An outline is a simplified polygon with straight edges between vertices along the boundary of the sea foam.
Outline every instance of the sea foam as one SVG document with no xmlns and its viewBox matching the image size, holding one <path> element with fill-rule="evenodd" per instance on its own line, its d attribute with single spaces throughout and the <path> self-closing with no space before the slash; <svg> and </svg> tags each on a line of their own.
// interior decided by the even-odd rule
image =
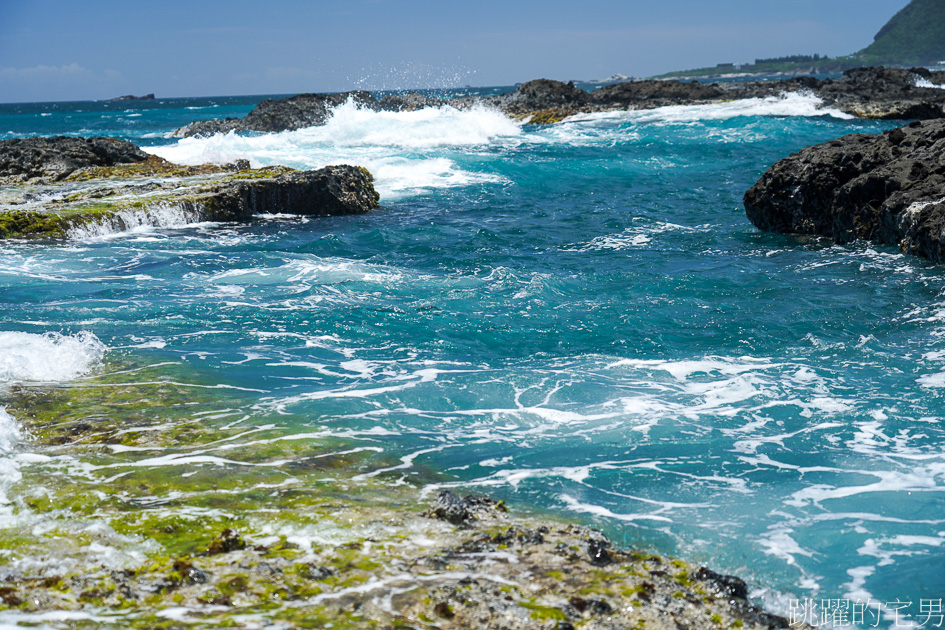
<svg viewBox="0 0 945 630">
<path fill-rule="evenodd" d="M 34 381 L 42 382 L 71 380 L 85 374 L 98 364 L 104 356 L 106 346 L 91 332 L 83 332 L 70 336 L 57 333 L 35 334 L 19 332 L 3 331 L 0 334 L 0 384 L 13 382 Z"/>
<path fill-rule="evenodd" d="M 919 88 L 924 88 L 945 89 L 945 84 L 936 84 L 923 77 L 916 75 L 915 82 L 915 86 Z"/>
<path fill-rule="evenodd" d="M 238 159 L 249 159 L 254 167 L 279 164 L 302 169 L 315 169 L 334 164 L 354 164 L 366 167 L 375 176 L 375 184 L 383 199 L 434 189 L 440 189 L 498 180 L 496 176 L 464 170 L 449 153 L 487 147 L 497 140 L 520 137 L 523 133 L 521 124 L 511 120 L 496 110 L 476 107 L 465 111 L 448 106 L 406 112 L 379 112 L 362 108 L 351 101 L 336 108 L 325 125 L 270 134 L 247 136 L 230 133 L 204 138 L 185 138 L 172 145 L 150 148 L 146 150 L 175 163 L 189 165 L 232 162 Z"/>
<path fill-rule="evenodd" d="M 852 119 L 852 116 L 834 108 L 824 108 L 822 99 L 809 92 L 792 92 L 761 98 L 751 98 L 719 103 L 699 105 L 680 105 L 668 106 L 651 109 L 580 114 L 567 118 L 568 122 L 614 120 L 638 123 L 683 123 L 712 120 L 726 120 L 742 116 L 749 117 L 810 117 L 829 116 L 841 119 Z"/>
</svg>

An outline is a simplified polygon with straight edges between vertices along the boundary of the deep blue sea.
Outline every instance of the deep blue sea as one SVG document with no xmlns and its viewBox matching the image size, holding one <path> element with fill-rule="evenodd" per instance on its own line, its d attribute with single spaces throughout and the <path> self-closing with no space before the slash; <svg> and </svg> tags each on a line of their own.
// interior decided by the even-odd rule
<svg viewBox="0 0 945 630">
<path fill-rule="evenodd" d="M 547 512 L 600 527 L 621 544 L 652 548 L 746 578 L 756 600 L 785 615 L 793 598 L 910 603 L 917 622 L 920 601 L 945 598 L 945 269 L 887 248 L 761 233 L 745 217 L 741 196 L 772 163 L 804 147 L 851 133 L 877 133 L 903 123 L 857 120 L 817 108 L 814 97 L 794 94 L 775 99 L 579 116 L 551 126 L 527 126 L 487 109 L 379 113 L 342 105 L 326 126 L 285 133 L 176 140 L 168 132 L 196 119 L 243 116 L 264 97 L 234 97 L 0 105 L 0 138 L 58 134 L 119 136 L 179 164 L 234 161 L 312 168 L 343 162 L 366 166 L 375 176 L 382 206 L 368 215 L 336 218 L 261 217 L 250 225 L 174 224 L 117 234 L 76 234 L 66 242 L 0 242 L 0 383 L 93 379 L 123 365 L 150 366 L 148 379 L 193 374 L 193 386 L 227 393 L 217 415 L 201 406 L 201 418 L 252 426 L 303 437 L 314 429 L 378 454 L 377 467 L 362 474 L 391 485 L 414 484 L 425 499 L 441 488 L 490 494 L 523 511 Z M 16 499 L 26 480 L 80 474 L 83 453 L 46 457 L 11 412 L 0 411 L 0 536 L 29 510 Z M 228 467 L 227 451 L 206 447 L 196 459 L 183 443 L 179 453 L 121 452 L 129 467 L 146 465 L 176 476 L 189 467 Z M 95 514 L 69 517 L 94 524 Z"/>
</svg>

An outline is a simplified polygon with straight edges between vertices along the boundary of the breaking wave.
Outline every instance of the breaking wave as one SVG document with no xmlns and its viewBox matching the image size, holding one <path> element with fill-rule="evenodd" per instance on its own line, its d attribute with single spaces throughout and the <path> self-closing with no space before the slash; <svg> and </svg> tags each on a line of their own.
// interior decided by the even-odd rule
<svg viewBox="0 0 945 630">
<path fill-rule="evenodd" d="M 91 332 L 81 332 L 72 336 L 55 333 L 35 334 L 20 332 L 0 331 L 0 384 L 15 382 L 43 382 L 72 380 L 87 373 L 101 362 L 107 347 Z"/>
</svg>

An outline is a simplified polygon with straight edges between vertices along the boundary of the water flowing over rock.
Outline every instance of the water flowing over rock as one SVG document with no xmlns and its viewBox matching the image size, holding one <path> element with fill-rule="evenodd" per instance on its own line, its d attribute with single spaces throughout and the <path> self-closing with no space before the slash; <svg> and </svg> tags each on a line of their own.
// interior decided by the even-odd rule
<svg viewBox="0 0 945 630">
<path fill-rule="evenodd" d="M 71 235 L 121 231 L 141 226 L 172 227 L 198 221 L 246 221 L 260 214 L 289 214 L 326 216 L 365 213 L 378 206 L 379 198 L 370 173 L 359 166 L 337 165 L 309 171 L 297 171 L 284 167 L 251 168 L 245 159 L 229 165 L 179 166 L 144 152 L 131 143 L 102 138 L 87 139 L 62 137 L 10 140 L 0 143 L 0 184 L 6 184 L 0 209 L 0 238 L 48 237 L 59 238 Z"/>
<path fill-rule="evenodd" d="M 833 141 L 807 148 L 774 164 L 743 197 L 748 218 L 762 230 L 791 234 L 807 234 L 827 237 L 838 243 L 861 239 L 898 247 L 902 250 L 938 262 L 945 260 L 945 120 L 912 123 L 877 135 L 852 134 Z"/>
</svg>

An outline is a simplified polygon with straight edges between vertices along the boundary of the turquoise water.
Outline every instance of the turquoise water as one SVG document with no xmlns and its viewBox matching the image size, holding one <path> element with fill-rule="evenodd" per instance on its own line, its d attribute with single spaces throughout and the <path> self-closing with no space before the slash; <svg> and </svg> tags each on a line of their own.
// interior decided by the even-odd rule
<svg viewBox="0 0 945 630">
<path fill-rule="evenodd" d="M 746 578 L 756 598 L 784 614 L 792 597 L 915 602 L 945 594 L 945 463 L 942 403 L 945 385 L 945 279 L 941 267 L 863 243 L 837 247 L 821 240 L 759 233 L 745 218 L 740 197 L 770 164 L 800 148 L 853 132 L 878 133 L 896 123 L 852 120 L 814 110 L 812 98 L 796 95 L 780 99 L 582 117 L 552 126 L 525 127 L 488 110 L 375 113 L 342 106 L 326 127 L 279 134 L 172 140 L 167 132 L 196 118 L 244 115 L 260 98 L 183 99 L 128 104 L 76 103 L 0 106 L 0 134 L 116 134 L 178 163 L 235 160 L 309 168 L 343 162 L 366 165 L 376 176 L 382 206 L 370 215 L 321 219 L 269 216 L 248 225 L 177 225 L 118 234 L 81 234 L 64 243 L 3 242 L 0 253 L 0 379 L 7 382 L 83 379 L 123 362 L 194 374 L 195 385 L 226 391 L 225 413 L 290 434 L 321 428 L 384 454 L 384 463 L 362 474 L 391 484 L 414 483 L 426 496 L 442 486 L 489 493 L 525 510 L 548 511 L 598 525 L 623 544 L 650 546 Z M 32 457 L 28 435 L 14 440 L 16 418 L 0 414 L 9 479 L 46 465 Z M 17 489 L 6 487 L 12 523 Z"/>
</svg>

